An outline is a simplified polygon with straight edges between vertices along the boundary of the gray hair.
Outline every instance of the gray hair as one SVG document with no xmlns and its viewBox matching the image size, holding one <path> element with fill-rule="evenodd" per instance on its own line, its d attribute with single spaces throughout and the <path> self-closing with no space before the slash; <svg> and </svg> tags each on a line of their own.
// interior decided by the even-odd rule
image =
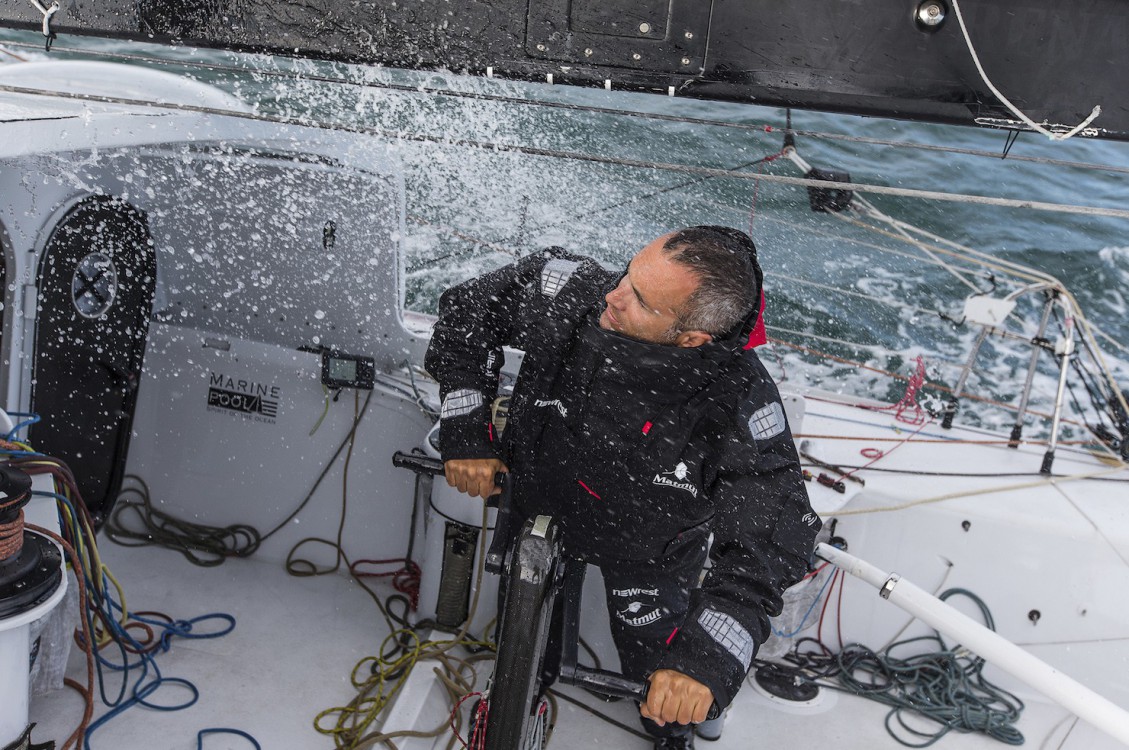
<svg viewBox="0 0 1129 750">
<path fill-rule="evenodd" d="M 662 245 L 670 260 L 692 271 L 699 281 L 699 286 L 690 296 L 678 316 L 676 327 L 682 331 L 701 330 L 716 337 L 732 333 L 749 315 L 759 303 L 762 277 L 756 257 L 756 247 L 748 234 L 732 228 L 716 226 L 696 226 L 677 231 Z"/>
</svg>

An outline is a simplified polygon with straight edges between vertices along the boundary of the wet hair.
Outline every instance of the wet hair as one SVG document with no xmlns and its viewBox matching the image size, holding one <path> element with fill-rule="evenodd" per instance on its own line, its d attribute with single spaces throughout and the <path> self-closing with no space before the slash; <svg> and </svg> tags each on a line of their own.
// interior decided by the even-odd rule
<svg viewBox="0 0 1129 750">
<path fill-rule="evenodd" d="M 737 229 L 719 226 L 693 226 L 676 232 L 662 245 L 669 259 L 692 271 L 699 280 L 699 286 L 691 295 L 679 313 L 676 328 L 681 331 L 700 330 L 717 337 L 732 334 L 759 303 L 763 275 L 757 261 L 755 244 L 747 234 Z"/>
</svg>

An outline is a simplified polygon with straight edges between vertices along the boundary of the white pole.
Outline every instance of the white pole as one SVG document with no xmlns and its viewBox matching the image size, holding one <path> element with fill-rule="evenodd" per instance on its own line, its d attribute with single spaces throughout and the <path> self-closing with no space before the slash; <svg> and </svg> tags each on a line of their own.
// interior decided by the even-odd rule
<svg viewBox="0 0 1129 750">
<path fill-rule="evenodd" d="M 1129 745 L 1129 712 L 1096 693 L 977 622 L 898 575 L 884 572 L 872 565 L 839 549 L 820 543 L 815 550 L 818 556 L 879 589 L 881 596 L 1046 696 L 1084 720 L 1123 743 Z"/>
</svg>

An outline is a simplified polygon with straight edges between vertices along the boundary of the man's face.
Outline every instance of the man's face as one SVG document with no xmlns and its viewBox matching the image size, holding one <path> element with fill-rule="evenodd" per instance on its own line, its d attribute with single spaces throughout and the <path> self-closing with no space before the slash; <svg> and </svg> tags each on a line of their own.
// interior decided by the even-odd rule
<svg viewBox="0 0 1129 750">
<path fill-rule="evenodd" d="M 613 330 L 635 339 L 658 344 L 678 344 L 679 333 L 675 327 L 679 313 L 690 296 L 698 287 L 698 279 L 690 270 L 670 260 L 661 248 L 670 235 L 666 235 L 653 241 L 634 256 L 629 265 L 627 273 L 616 287 L 605 296 L 606 306 L 599 319 L 600 328 Z"/>
</svg>

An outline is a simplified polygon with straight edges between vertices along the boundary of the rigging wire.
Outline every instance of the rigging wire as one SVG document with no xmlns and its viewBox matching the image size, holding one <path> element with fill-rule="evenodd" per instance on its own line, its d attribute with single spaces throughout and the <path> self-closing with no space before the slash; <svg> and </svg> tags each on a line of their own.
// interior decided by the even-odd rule
<svg viewBox="0 0 1129 750">
<path fill-rule="evenodd" d="M 925 243 L 916 240 L 903 227 L 895 227 L 895 231 L 908 243 L 917 248 L 935 265 L 949 273 L 966 286 L 975 294 L 981 291 L 977 285 L 963 274 L 954 266 L 944 260 Z M 858 196 L 856 200 L 865 212 L 877 212 L 876 208 L 862 196 Z M 831 214 L 837 218 L 846 218 L 839 212 Z M 856 201 L 852 201 L 852 209 L 859 210 L 853 205 Z"/>
<path fill-rule="evenodd" d="M 968 194 L 904 188 L 872 184 L 828 181 L 764 173 L 734 171 L 722 168 L 701 167 L 683 164 L 623 158 L 466 138 L 451 138 L 426 134 L 391 131 L 375 127 L 330 123 L 303 117 L 272 115 L 187 104 L 70 92 L 49 91 L 21 86 L 0 85 L 0 92 L 187 112 L 314 128 L 323 130 L 381 137 L 393 142 L 398 141 L 429 143 L 451 147 L 469 148 L 501 154 L 515 154 L 703 176 L 768 182 L 786 185 L 855 191 L 920 199 L 994 206 L 1079 215 L 1129 218 L 1129 209 L 1124 209 L 1023 200 Z"/>
<path fill-rule="evenodd" d="M 763 271 L 766 277 L 786 280 L 801 285 L 868 300 L 894 308 L 932 316 L 942 316 L 938 310 L 925 308 L 902 302 L 883 298 L 879 296 L 834 285 L 827 284 L 774 271 Z"/>
</svg>

